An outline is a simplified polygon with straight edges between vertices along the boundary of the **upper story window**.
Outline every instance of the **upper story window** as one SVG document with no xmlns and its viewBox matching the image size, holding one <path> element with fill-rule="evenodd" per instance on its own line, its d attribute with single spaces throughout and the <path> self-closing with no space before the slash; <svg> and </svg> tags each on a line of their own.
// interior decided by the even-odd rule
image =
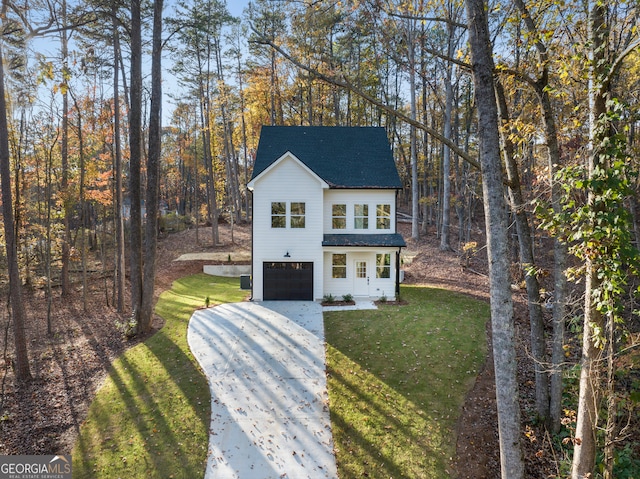
<svg viewBox="0 0 640 479">
<path fill-rule="evenodd" d="M 387 229 L 387 230 L 391 228 L 391 204 L 378 204 L 376 210 L 376 229 Z"/>
<path fill-rule="evenodd" d="M 286 202 L 271 202 L 271 228 L 286 228 Z"/>
<path fill-rule="evenodd" d="M 354 204 L 354 229 L 368 229 L 368 204 Z"/>
<path fill-rule="evenodd" d="M 290 211 L 291 215 L 290 222 L 290 228 L 305 228 L 305 202 L 292 202 L 290 205 Z"/>
<path fill-rule="evenodd" d="M 347 278 L 346 269 L 347 263 L 346 254 L 332 254 L 332 278 Z"/>
<path fill-rule="evenodd" d="M 287 202 L 271 202 L 271 224 L 272 228 L 287 228 L 287 216 L 289 216 L 288 224 L 290 228 L 305 228 L 306 222 L 306 206 L 304 202 L 291 202 L 289 205 L 289 214 L 287 215 Z"/>
<path fill-rule="evenodd" d="M 332 207 L 332 229 L 346 229 L 347 222 L 346 215 L 346 204 L 333 204 Z"/>
</svg>

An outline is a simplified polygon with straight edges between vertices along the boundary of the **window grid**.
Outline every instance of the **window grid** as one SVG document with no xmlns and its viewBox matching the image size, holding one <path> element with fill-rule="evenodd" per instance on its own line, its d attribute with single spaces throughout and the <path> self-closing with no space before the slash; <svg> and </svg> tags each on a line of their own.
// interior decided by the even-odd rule
<svg viewBox="0 0 640 479">
<path fill-rule="evenodd" d="M 366 278 L 367 276 L 367 265 L 366 261 L 357 261 L 356 264 L 356 277 L 359 278 Z"/>
<path fill-rule="evenodd" d="M 388 254 L 376 254 L 376 278 L 390 278 L 391 268 L 391 255 L 387 253 Z"/>
<path fill-rule="evenodd" d="M 347 272 L 346 268 L 347 264 L 346 254 L 332 254 L 332 278 L 347 278 Z"/>
<path fill-rule="evenodd" d="M 346 204 L 333 204 L 332 207 L 332 229 L 346 229 L 347 222 L 346 213 Z"/>
<path fill-rule="evenodd" d="M 376 229 L 385 229 L 387 230 L 391 228 L 391 204 L 378 204 L 376 208 Z"/>
<path fill-rule="evenodd" d="M 286 202 L 271 202 L 271 224 L 272 228 L 286 228 Z"/>
<path fill-rule="evenodd" d="M 305 202 L 292 202 L 290 205 L 290 213 L 291 211 L 290 224 L 291 228 L 305 228 Z"/>
<path fill-rule="evenodd" d="M 354 229 L 368 229 L 368 204 L 354 204 Z"/>
<path fill-rule="evenodd" d="M 289 214 L 287 215 L 287 202 L 271 202 L 271 228 L 287 228 L 287 217 L 289 215 L 288 222 L 290 228 L 306 228 L 306 204 L 303 202 L 293 202 L 289 203 Z"/>
</svg>

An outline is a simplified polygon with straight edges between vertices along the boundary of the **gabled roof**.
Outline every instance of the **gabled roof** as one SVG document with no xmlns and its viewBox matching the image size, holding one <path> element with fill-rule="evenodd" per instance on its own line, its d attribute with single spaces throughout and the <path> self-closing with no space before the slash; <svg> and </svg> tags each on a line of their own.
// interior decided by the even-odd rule
<svg viewBox="0 0 640 479">
<path fill-rule="evenodd" d="M 402 186 L 384 128 L 380 127 L 308 127 L 262 126 L 253 173 L 252 180 L 256 178 L 287 152 L 291 153 L 332 188 L 371 188 L 400 189 Z"/>
</svg>

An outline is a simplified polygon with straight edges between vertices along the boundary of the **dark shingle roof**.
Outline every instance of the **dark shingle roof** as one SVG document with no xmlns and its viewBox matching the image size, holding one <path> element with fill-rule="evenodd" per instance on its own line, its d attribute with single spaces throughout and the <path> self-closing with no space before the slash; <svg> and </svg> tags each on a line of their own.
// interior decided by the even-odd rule
<svg viewBox="0 0 640 479">
<path fill-rule="evenodd" d="M 362 246 L 385 247 L 405 247 L 406 244 L 402 236 L 398 233 L 392 233 L 388 234 L 325 234 L 323 238 L 322 246 Z"/>
<path fill-rule="evenodd" d="M 255 178 L 288 151 L 294 155 L 332 188 L 387 188 L 398 189 L 402 187 L 384 127 L 303 127 L 263 126 L 261 132 L 252 178 Z"/>
</svg>

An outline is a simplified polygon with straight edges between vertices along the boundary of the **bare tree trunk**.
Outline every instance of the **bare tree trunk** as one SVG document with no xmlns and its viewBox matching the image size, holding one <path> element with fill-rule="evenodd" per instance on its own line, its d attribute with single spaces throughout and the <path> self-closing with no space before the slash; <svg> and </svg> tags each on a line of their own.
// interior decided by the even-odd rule
<svg viewBox="0 0 640 479">
<path fill-rule="evenodd" d="M 53 335 L 52 312 L 52 270 L 51 266 L 52 260 L 52 227 L 51 223 L 52 197 L 52 183 L 53 161 L 53 155 L 52 148 L 48 150 L 45 165 L 45 187 L 46 193 L 45 197 L 46 205 L 46 244 L 45 259 L 46 263 L 45 267 L 46 277 L 47 316 L 47 333 L 49 336 Z"/>
<path fill-rule="evenodd" d="M 154 6 L 152 72 L 152 85 L 149 130 L 149 148 L 147 160 L 146 216 L 144 258 L 144 277 L 140 318 L 140 330 L 145 333 L 150 331 L 152 325 L 154 292 L 156 268 L 157 237 L 159 204 L 159 180 L 161 157 L 161 128 L 162 78 L 161 65 L 162 43 L 162 22 L 163 0 L 154 0 Z"/>
<path fill-rule="evenodd" d="M 451 149 L 444 143 L 442 174 L 442 216 L 440 242 L 440 251 L 447 251 L 451 249 L 449 235 L 450 228 L 451 192 Z M 445 87 L 445 108 L 443 136 L 448 140 L 452 140 L 452 125 L 453 89 L 452 81 L 453 67 L 451 62 L 447 62 L 446 66 Z M 454 34 L 455 28 L 452 23 L 448 23 L 448 56 L 453 59 L 454 53 Z"/>
<path fill-rule="evenodd" d="M 519 246 L 519 258 L 525 279 L 528 303 L 530 328 L 531 353 L 534 364 L 536 392 L 536 412 L 543 421 L 549 417 L 549 378 L 547 371 L 546 344 L 545 340 L 543 314 L 540 299 L 540 288 L 536 275 L 526 269 L 534 267 L 533 244 L 531 234 L 531 229 L 525 209 L 525 203 L 521 189 L 520 177 L 514 155 L 514 147 L 507 132 L 502 135 L 502 139 L 511 205 L 515 220 Z M 502 83 L 495 81 L 496 91 L 501 121 L 508 125 L 509 118 L 506 99 Z"/>
<path fill-rule="evenodd" d="M 130 149 L 130 177 L 129 181 L 130 207 L 130 280 L 132 311 L 137 325 L 138 323 L 142 298 L 142 241 L 141 178 L 142 132 L 142 53 L 140 0 L 131 0 L 131 67 L 129 125 Z"/>
<path fill-rule="evenodd" d="M 244 163 L 244 186 L 243 190 L 245 191 L 244 200 L 244 215 L 245 221 L 249 221 L 249 211 L 250 205 L 249 196 L 246 192 L 246 186 L 249 180 L 249 170 L 247 149 L 248 149 L 245 112 L 245 105 L 243 79 L 241 60 L 241 54 L 239 50 L 237 54 L 238 68 L 238 90 L 240 105 L 241 128 L 242 136 L 243 161 Z M 338 116 L 339 118 L 339 111 L 336 115 L 336 121 L 339 125 Z"/>
<path fill-rule="evenodd" d="M 519 407 L 513 306 L 510 287 L 507 228 L 507 214 L 503 191 L 497 106 L 493 80 L 494 68 L 488 24 L 485 14 L 486 6 L 484 0 L 466 0 L 473 74 L 478 112 L 478 135 L 480 142 L 480 154 L 489 263 L 491 308 L 494 362 L 496 381 L 496 396 L 500 445 L 501 473 L 503 479 L 520 479 L 524 477 L 524 466 L 520 444 L 520 411 Z"/>
<path fill-rule="evenodd" d="M 70 290 L 69 270 L 70 266 L 71 226 L 71 199 L 69 195 L 68 135 L 68 115 L 69 111 L 68 96 L 68 88 L 62 88 L 61 153 L 61 189 L 63 194 L 64 226 L 64 237 L 62 242 L 61 255 L 61 292 L 63 297 L 69 296 Z M 68 54 L 68 31 L 64 28 L 61 32 L 61 53 L 63 65 L 63 82 L 66 82 Z M 66 27 L 66 0 L 62 0 L 62 25 Z"/>
<path fill-rule="evenodd" d="M 412 231 L 411 235 L 412 239 L 418 239 L 420 234 L 419 227 L 419 217 L 420 213 L 419 202 L 418 168 L 417 161 L 417 146 L 416 129 L 414 125 L 410 125 L 411 184 L 412 200 Z M 417 116 L 416 94 L 415 73 L 415 56 L 414 33 L 414 20 L 408 18 L 407 23 L 407 43 L 409 67 L 411 114 L 411 118 L 415 123 Z"/>
<path fill-rule="evenodd" d="M 554 238 L 554 283 L 553 316 L 553 331 L 551 347 L 551 362 L 549 404 L 549 416 L 548 423 L 551 430 L 556 433 L 560 431 L 562 414 L 562 365 L 564 361 L 564 352 L 563 348 L 567 287 L 567 281 L 565 273 L 567 258 L 567 246 L 561 242 L 558 238 Z M 521 11 L 524 24 L 531 35 L 536 38 L 535 45 L 539 58 L 540 72 L 534 87 L 540 102 L 547 150 L 552 207 L 555 214 L 561 214 L 562 208 L 560 203 L 561 191 L 561 186 L 554 177 L 560 161 L 557 132 L 551 99 L 549 93 L 548 51 L 539 34 L 536 25 L 525 4 L 522 0 L 514 0 L 514 4 Z"/>
<path fill-rule="evenodd" d="M 552 316 L 553 328 L 551 346 L 551 359 L 549 413 L 549 427 L 555 434 L 561 430 L 563 385 L 564 343 L 565 321 L 567 295 L 567 278 L 565 273 L 568 253 L 567 245 L 558 238 L 554 238 L 553 254 L 554 258 L 554 277 L 553 310 Z M 551 195 L 552 207 L 555 214 L 560 214 L 562 210 L 561 199 L 562 187 L 554 176 L 560 162 L 560 157 L 555 122 L 552 112 L 548 91 L 545 86 L 541 91 L 543 120 L 548 154 L 549 176 L 551 184 Z"/>
<path fill-rule="evenodd" d="M 2 46 L 0 44 L 0 181 L 5 242 L 9 276 L 9 291 L 14 332 L 14 340 L 16 357 L 15 364 L 15 375 L 18 380 L 30 380 L 31 376 L 25 331 L 26 314 L 22 300 L 20 275 L 18 263 L 17 242 L 14 218 L 10 164 L 9 135 L 4 80 L 4 62 Z M 6 6 L 3 1 L 3 12 Z"/>
<path fill-rule="evenodd" d="M 119 72 L 120 45 L 118 27 L 116 14 L 117 10 L 116 2 L 113 2 L 112 9 L 114 52 L 114 69 L 113 73 L 114 91 L 114 118 L 113 123 L 114 145 L 114 174 L 115 180 L 114 209 L 115 231 L 116 237 L 115 270 L 116 305 L 118 313 L 123 313 L 125 308 L 125 244 L 123 210 L 122 160 L 120 117 Z"/>
<path fill-rule="evenodd" d="M 593 293 L 599 286 L 598 272 L 591 257 L 586 258 L 585 301 L 583 328 L 583 339 L 578 407 L 573 461 L 572 466 L 572 479 L 581 479 L 591 477 L 595 466 L 596 452 L 596 430 L 598 422 L 598 410 L 602 394 L 599 386 L 602 374 L 602 351 L 596 344 L 598 333 L 604 331 L 604 317 L 594 304 Z M 606 111 L 606 101 L 608 86 L 601 81 L 606 77 L 607 60 L 606 53 L 608 32 L 606 22 L 606 12 L 608 7 L 602 2 L 590 1 L 589 33 L 591 44 L 591 52 L 589 78 L 590 137 L 589 178 L 593 175 L 596 168 L 602 167 L 600 157 L 601 139 L 597 123 Z M 593 205 L 594 194 L 591 190 L 588 195 L 588 204 Z"/>
<path fill-rule="evenodd" d="M 195 228 L 196 244 L 200 245 L 199 234 L 200 210 L 199 192 L 200 188 L 198 169 L 197 150 L 197 128 L 198 124 L 196 115 L 194 118 L 194 131 L 193 148 L 194 170 L 194 195 L 195 217 Z"/>
<path fill-rule="evenodd" d="M 615 436 L 617 432 L 617 421 L 616 417 L 617 401 L 615 391 L 616 378 L 615 373 L 616 369 L 615 364 L 617 346 L 617 342 L 615 332 L 615 322 L 613 317 L 608 317 L 607 322 L 606 335 L 607 339 L 606 346 L 606 360 L 607 368 L 606 383 L 607 405 L 607 422 L 604 430 L 605 434 L 603 453 L 603 460 L 605 467 L 603 473 L 604 479 L 615 479 L 613 471 L 615 460 Z"/>
<path fill-rule="evenodd" d="M 78 117 L 78 140 L 79 162 L 80 175 L 79 182 L 79 197 L 78 201 L 80 206 L 81 216 L 80 229 L 81 227 L 81 239 L 80 243 L 81 251 L 82 282 L 83 288 L 82 287 L 83 309 L 86 313 L 88 309 L 88 300 L 87 296 L 88 292 L 87 275 L 87 261 L 86 257 L 87 253 L 86 240 L 88 211 L 85 202 L 85 169 L 84 146 L 84 139 L 82 125 L 82 112 L 76 100 L 72 95 Z"/>
<path fill-rule="evenodd" d="M 226 161 L 228 190 L 231 202 L 231 207 L 230 216 L 235 216 L 235 220 L 239 220 L 239 214 L 241 210 L 240 200 L 239 181 L 237 169 L 237 161 L 235 149 L 233 143 L 233 133 L 227 111 L 228 107 L 228 89 L 225 83 L 220 41 L 217 37 L 214 44 L 216 59 L 217 74 L 221 99 L 220 104 L 220 108 L 223 125 L 223 149 Z M 232 219 L 231 223 L 232 227 L 234 222 Z"/>
</svg>

